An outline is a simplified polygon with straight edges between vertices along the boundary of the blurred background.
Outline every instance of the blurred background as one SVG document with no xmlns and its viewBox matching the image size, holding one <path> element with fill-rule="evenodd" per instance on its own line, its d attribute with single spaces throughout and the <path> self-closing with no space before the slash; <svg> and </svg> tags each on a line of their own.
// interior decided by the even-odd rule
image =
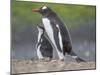
<svg viewBox="0 0 100 75">
<path fill-rule="evenodd" d="M 36 50 L 35 45 L 36 47 L 37 37 L 38 32 L 36 26 L 40 24 L 42 16 L 40 14 L 32 12 L 32 8 L 38 8 L 44 5 L 48 6 L 49 7 L 53 9 L 65 23 L 67 28 L 68 28 L 71 36 L 73 49 L 77 55 L 84 59 L 84 60 L 89 61 L 95 61 L 96 41 L 96 7 L 94 6 L 81 5 L 63 4 L 48 3 L 24 2 L 19 1 L 11 0 L 12 4 L 11 2 L 11 54 L 12 58 L 17 59 L 37 59 Z M 71 58 L 68 56 L 66 56 L 66 60 L 67 58 L 70 62 Z M 54 56 L 57 57 L 57 55 Z"/>
</svg>

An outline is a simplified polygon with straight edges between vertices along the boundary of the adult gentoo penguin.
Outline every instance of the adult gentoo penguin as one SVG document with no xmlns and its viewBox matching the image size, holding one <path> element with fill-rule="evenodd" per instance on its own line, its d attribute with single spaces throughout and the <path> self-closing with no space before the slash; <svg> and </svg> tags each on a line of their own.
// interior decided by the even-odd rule
<svg viewBox="0 0 100 75">
<path fill-rule="evenodd" d="M 64 60 L 64 57 L 66 53 L 72 56 L 72 58 L 76 59 L 77 62 L 85 61 L 83 60 L 76 55 L 73 51 L 72 48 L 71 39 L 67 28 L 66 28 L 64 23 L 63 22 L 53 10 L 46 6 L 43 6 L 43 7 L 36 9 L 32 9 L 33 12 L 38 12 L 44 17 L 42 19 L 44 30 L 45 31 L 47 35 L 49 40 L 50 40 L 50 43 L 52 46 L 57 52 L 60 60 Z"/>
</svg>

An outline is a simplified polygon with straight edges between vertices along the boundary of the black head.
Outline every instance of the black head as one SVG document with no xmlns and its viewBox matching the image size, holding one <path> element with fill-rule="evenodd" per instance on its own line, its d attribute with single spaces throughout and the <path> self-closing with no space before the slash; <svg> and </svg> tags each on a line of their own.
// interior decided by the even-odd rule
<svg viewBox="0 0 100 75">
<path fill-rule="evenodd" d="M 50 16 L 51 13 L 54 13 L 49 7 L 45 6 L 42 7 L 37 9 L 32 9 L 33 12 L 40 12 L 38 13 L 42 14 L 42 16 L 46 17 Z"/>
</svg>

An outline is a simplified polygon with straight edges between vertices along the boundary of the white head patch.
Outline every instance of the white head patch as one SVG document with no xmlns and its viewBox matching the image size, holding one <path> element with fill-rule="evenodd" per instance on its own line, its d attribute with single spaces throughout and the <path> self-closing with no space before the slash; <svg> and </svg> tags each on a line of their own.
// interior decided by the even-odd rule
<svg viewBox="0 0 100 75">
<path fill-rule="evenodd" d="M 47 6 L 43 6 L 42 9 L 47 9 Z"/>
</svg>

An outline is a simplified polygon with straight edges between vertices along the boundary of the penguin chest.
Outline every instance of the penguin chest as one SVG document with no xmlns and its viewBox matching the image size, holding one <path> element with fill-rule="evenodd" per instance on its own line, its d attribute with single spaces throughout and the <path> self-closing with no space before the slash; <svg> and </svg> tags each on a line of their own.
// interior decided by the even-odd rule
<svg viewBox="0 0 100 75">
<path fill-rule="evenodd" d="M 63 49 L 62 41 L 62 37 L 60 32 L 60 28 L 59 25 L 56 25 L 56 30 L 55 27 L 52 26 L 49 19 L 45 18 L 42 19 L 44 27 L 46 33 L 49 38 L 49 40 L 52 42 L 50 43 L 54 45 L 52 46 L 54 46 L 56 50 L 58 50 L 62 51 Z"/>
<path fill-rule="evenodd" d="M 51 40 L 54 44 L 54 34 L 52 26 L 50 23 L 49 19 L 45 18 L 42 19 L 44 27 L 46 32 L 49 37 L 50 40 L 51 38 Z"/>
</svg>

